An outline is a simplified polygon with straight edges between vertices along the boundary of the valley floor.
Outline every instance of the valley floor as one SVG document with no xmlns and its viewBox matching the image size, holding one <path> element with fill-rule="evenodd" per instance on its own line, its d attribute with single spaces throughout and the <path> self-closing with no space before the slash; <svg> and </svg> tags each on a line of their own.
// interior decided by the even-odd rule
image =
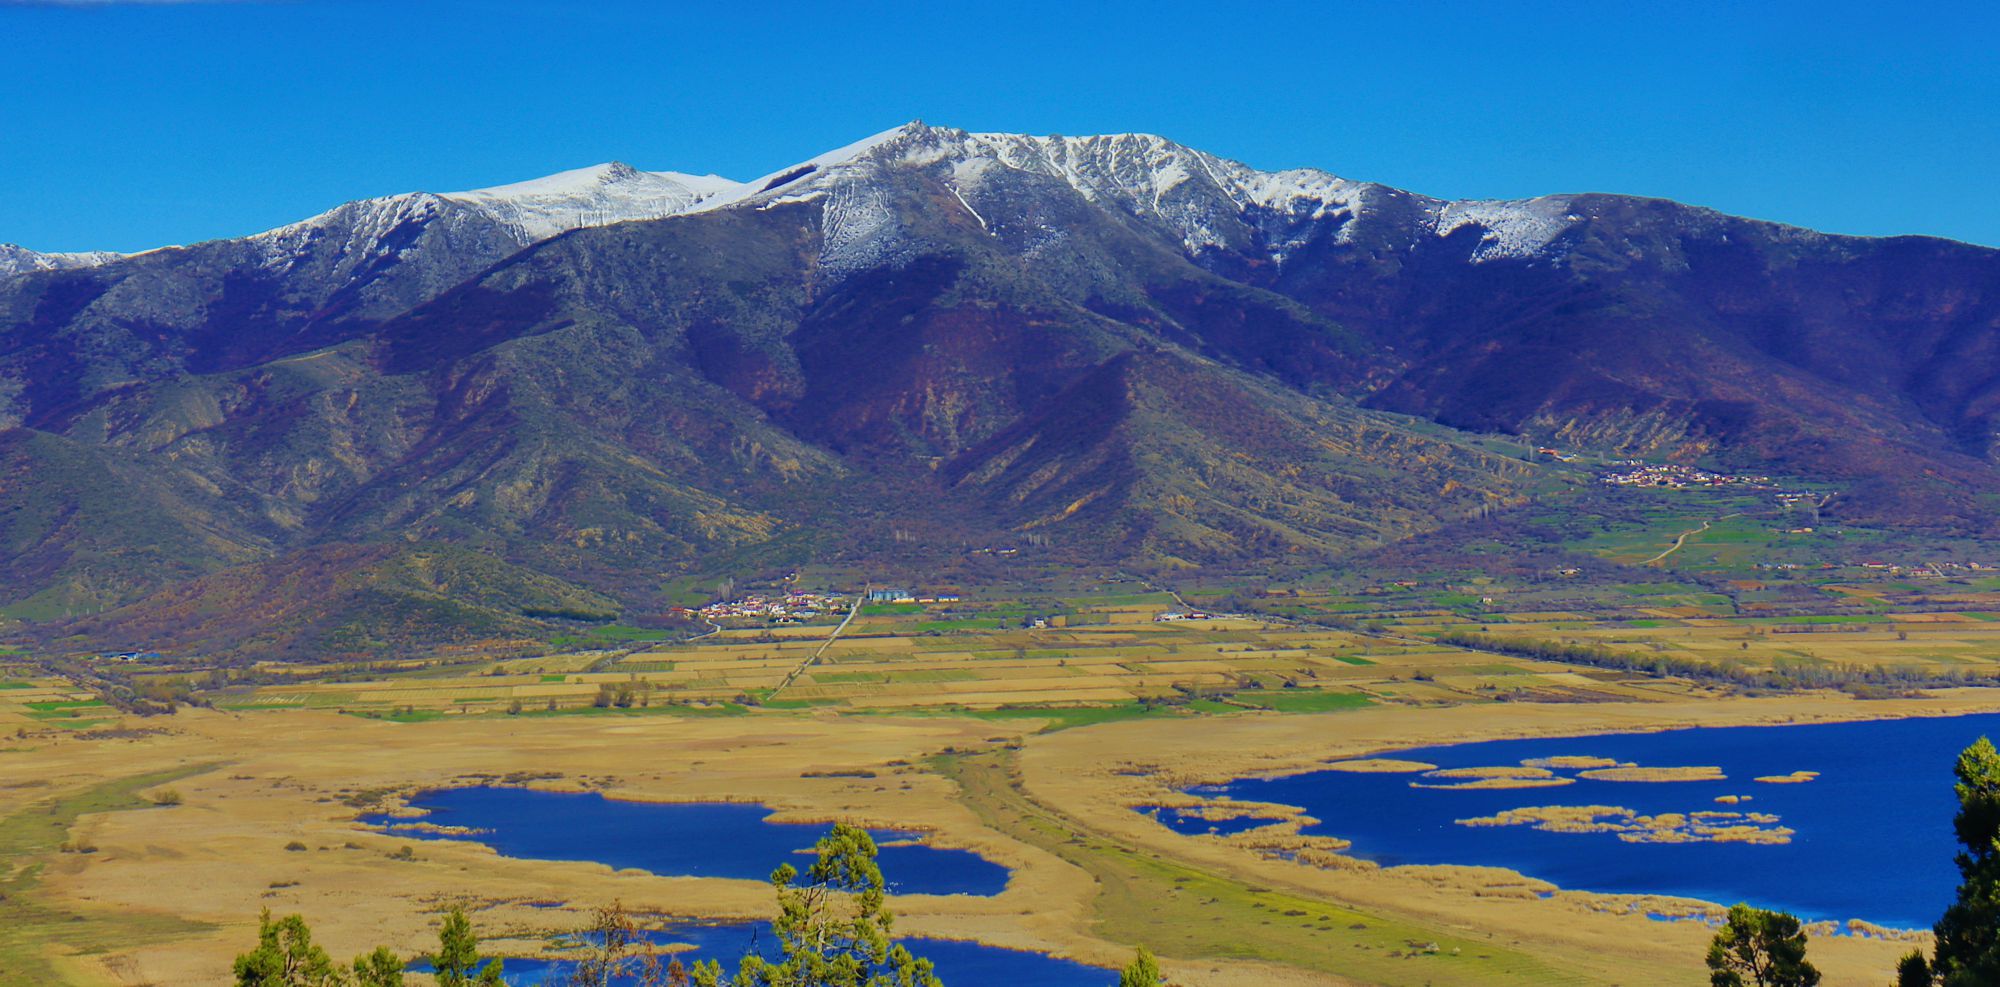
<svg viewBox="0 0 2000 987">
<path fill-rule="evenodd" d="M 768 711 L 725 717 L 455 717 L 399 723 L 311 710 L 244 712 L 194 710 L 83 731 L 27 730 L 0 750 L 0 840 L 10 865 L 0 895 L 0 967 L 9 982 L 172 985 L 224 983 L 230 959 L 253 941 L 257 911 L 302 912 L 337 957 L 385 944 L 408 956 L 429 945 L 440 909 L 464 903 L 495 951 L 528 953 L 614 899 L 639 912 L 686 917 L 754 918 L 771 910 L 763 882 L 663 877 L 583 863 L 504 859 L 472 842 L 404 842 L 355 821 L 419 788 L 498 782 L 655 800 L 757 800 L 794 819 L 843 819 L 931 829 L 938 844 L 972 849 L 1015 870 L 1009 890 L 995 898 L 910 896 L 894 901 L 901 931 L 1047 951 L 1101 965 L 1123 964 L 1135 942 L 1153 946 L 1176 984 L 1461 983 L 1701 983 L 1705 926 L 1648 920 L 1632 899 L 1565 891 L 1543 899 L 1521 876 L 1473 868 L 1306 865 L 1212 838 L 1179 836 L 1131 809 L 1189 782 L 1303 768 L 1330 759 L 1416 744 L 1701 725 L 1768 723 L 2000 710 L 2000 695 L 1967 689 L 1916 700 L 1862 702 L 1834 695 L 1580 704 L 1505 703 L 1437 708 L 1382 706 L 1341 712 L 1140 718 L 1042 733 L 1050 719 Z M 1811 953 L 1833 983 L 1882 981 L 1907 943 L 1843 936 L 1814 938 Z"/>
</svg>

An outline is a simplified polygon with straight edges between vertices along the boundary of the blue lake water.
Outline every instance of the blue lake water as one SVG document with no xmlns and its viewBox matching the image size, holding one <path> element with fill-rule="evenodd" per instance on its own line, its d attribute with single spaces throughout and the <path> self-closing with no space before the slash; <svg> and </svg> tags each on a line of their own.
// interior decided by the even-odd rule
<svg viewBox="0 0 2000 987">
<path fill-rule="evenodd" d="M 899 941 L 919 956 L 933 961 L 940 979 L 950 987 L 1108 987 L 1117 983 L 1118 972 L 1033 953 L 958 941 L 903 937 Z M 685 924 L 646 934 L 646 938 L 659 945 L 684 944 L 694 948 L 680 955 L 685 963 L 714 958 L 733 976 L 738 957 L 752 951 L 775 957 L 775 939 L 769 924 Z M 561 983 L 573 966 L 566 961 L 541 959 L 508 959 L 503 967 L 504 981 L 516 987 L 532 987 L 546 983 Z M 429 967 L 419 964 L 412 968 L 427 971 Z"/>
<path fill-rule="evenodd" d="M 730 803 L 654 803 L 608 799 L 598 793 L 564 793 L 502 787 L 468 787 L 422 792 L 409 803 L 427 813 L 419 819 L 368 814 L 360 820 L 412 839 L 472 839 L 505 856 L 529 859 L 591 861 L 663 875 L 765 880 L 779 864 L 788 862 L 803 871 L 812 859 L 806 852 L 831 829 L 831 824 L 782 824 L 768 821 L 771 810 L 761 805 Z M 993 895 L 1005 890 L 1009 870 L 968 851 L 912 844 L 921 834 L 884 830 L 869 831 L 881 846 L 878 859 L 892 893 Z M 410 826 L 413 822 L 478 830 L 471 836 L 441 835 Z"/>
<path fill-rule="evenodd" d="M 1797 726 L 1711 728 L 1542 740 L 1517 740 L 1416 748 L 1379 756 L 1427 762 L 1446 768 L 1519 765 L 1523 760 L 1583 755 L 1651 766 L 1718 766 L 1725 781 L 1639 782 L 1583 779 L 1553 788 L 1453 790 L 1411 788 L 1416 775 L 1321 771 L 1275 779 L 1245 779 L 1195 792 L 1300 806 L 1322 822 L 1304 831 L 1350 839 L 1353 855 L 1388 865 L 1449 863 L 1500 866 L 1571 889 L 1682 896 L 1728 904 L 1743 901 L 1816 919 L 1862 919 L 1893 927 L 1928 928 L 1951 900 L 1956 883 L 1952 766 L 1959 751 L 1982 735 L 2000 736 L 2000 714 Z M 1732 811 L 1775 814 L 1793 833 L 1788 844 L 1624 842 L 1616 833 L 1548 832 L 1524 825 L 1471 827 L 1455 823 L 1525 806 L 1619 806 L 1644 814 Z M 1161 811 L 1160 821 L 1183 833 L 1232 832 L 1269 821 L 1212 822 Z M 1804 784 L 1769 784 L 1752 779 L 1802 770 L 1820 772 Z M 1752 797 L 1732 806 L 1714 801 L 1725 794 Z"/>
</svg>

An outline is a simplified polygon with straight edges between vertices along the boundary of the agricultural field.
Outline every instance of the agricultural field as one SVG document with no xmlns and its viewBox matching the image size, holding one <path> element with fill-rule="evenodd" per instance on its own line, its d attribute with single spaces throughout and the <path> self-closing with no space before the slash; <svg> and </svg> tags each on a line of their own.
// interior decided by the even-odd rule
<svg viewBox="0 0 2000 987">
<path fill-rule="evenodd" d="M 1156 620 L 1183 609 L 1168 594 L 1105 593 L 1026 605 L 1020 601 L 864 607 L 838 635 L 832 625 L 728 629 L 685 643 L 420 668 L 366 681 L 297 681 L 218 690 L 209 697 L 221 708 L 243 711 L 309 708 L 402 719 L 501 713 L 525 717 L 589 715 L 729 715 L 786 710 L 924 715 L 962 712 L 989 718 L 1035 716 L 1060 708 L 1071 719 L 1334 710 L 1377 704 L 1429 705 L 1525 698 L 1588 700 L 1646 698 L 1674 690 L 1621 675 L 1270 618 L 1220 615 L 1198 620 Z"/>
<path fill-rule="evenodd" d="M 1717 667 L 1764 671 L 1803 667 L 1838 668 L 1848 666 L 1908 671 L 1914 674 L 1962 674 L 1988 676 L 2000 671 L 2000 625 L 1991 611 L 1974 611 L 1815 616 L 1782 618 L 1689 616 L 1668 611 L 1630 620 L 1591 620 L 1562 615 L 1534 615 L 1485 626 L 1494 640 L 1588 645 L 1690 661 Z M 1471 625 L 1454 625 L 1460 631 L 1479 631 Z"/>
<path fill-rule="evenodd" d="M 1814 518 L 1742 495 L 1698 491 L 1619 491 L 1593 494 L 1568 509 L 1497 526 L 1439 535 L 1439 543 L 1381 556 L 1378 565 L 1262 583 L 1226 582 L 1187 592 L 1188 598 L 1222 599 L 1247 611 L 1348 630 L 1381 642 L 1452 644 L 1505 655 L 1552 657 L 1598 667 L 1641 668 L 1751 682 L 1757 673 L 1808 674 L 1815 685 L 1987 683 L 2000 677 L 2000 560 L 1987 543 L 1941 536 L 1921 537 L 1813 523 Z"/>
<path fill-rule="evenodd" d="M 81 690 L 62 680 L 50 677 L 26 666 L 8 666 L 0 663 L 0 734 L 53 728 L 67 731 L 86 730 L 109 722 L 119 714 L 88 690 Z"/>
</svg>

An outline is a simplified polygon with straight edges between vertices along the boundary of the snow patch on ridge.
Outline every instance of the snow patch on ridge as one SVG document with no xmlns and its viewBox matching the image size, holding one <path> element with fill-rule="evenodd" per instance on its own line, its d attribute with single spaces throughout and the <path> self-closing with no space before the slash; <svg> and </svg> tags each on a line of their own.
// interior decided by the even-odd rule
<svg viewBox="0 0 2000 987">
<path fill-rule="evenodd" d="M 839 175 L 866 158 L 870 151 L 907 135 L 922 125 L 913 123 L 882 132 L 814 157 L 748 182 L 737 183 L 708 197 L 690 211 L 705 211 L 724 208 L 748 202 L 760 208 L 789 203 L 815 201 L 829 179 Z"/>
<path fill-rule="evenodd" d="M 329 241 L 338 254 L 374 254 L 398 229 L 429 222 L 440 213 L 442 199 L 432 193 L 412 193 L 402 195 L 351 202 L 313 217 L 251 236 L 246 240 L 264 249 L 264 265 L 271 267 L 290 266 L 303 259 L 309 248 Z"/>
<path fill-rule="evenodd" d="M 0 277 L 40 271 L 77 269 L 97 266 L 129 256 L 121 253 L 102 251 L 41 253 L 15 244 L 0 243 Z"/>
<path fill-rule="evenodd" d="M 1369 195 L 1381 187 L 1307 169 L 1267 173 L 1148 134 L 1124 134 L 1076 137 L 978 133 L 911 123 L 822 155 L 705 202 L 700 209 L 722 208 L 748 201 L 764 206 L 815 200 L 821 192 L 893 167 L 948 167 L 947 185 L 968 211 L 987 225 L 977 206 L 976 191 L 997 168 L 1055 178 L 1093 202 L 1160 224 L 1177 236 L 1189 255 L 1213 248 L 1266 249 L 1281 263 L 1289 253 L 1317 238 L 1348 239 Z M 777 189 L 767 185 L 787 178 Z"/>
<path fill-rule="evenodd" d="M 873 183 L 845 181 L 835 184 L 827 190 L 823 205 L 820 262 L 822 274 L 834 281 L 860 271 L 907 260 L 911 244 L 882 189 Z"/>
<path fill-rule="evenodd" d="M 1151 135 L 1127 134 L 1087 137 L 1047 137 L 940 130 L 931 131 L 932 139 L 909 150 L 904 159 L 917 165 L 940 159 L 988 161 L 1005 168 L 1057 178 L 1093 202 L 1113 206 L 1134 215 L 1158 219 L 1179 236 L 1189 252 L 1230 243 L 1230 227 L 1240 209 L 1216 198 L 1222 184 L 1216 175 L 1233 165 Z"/>
<path fill-rule="evenodd" d="M 635 220 L 663 218 L 685 212 L 712 198 L 735 191 L 739 184 L 715 175 L 699 176 L 670 172 L 642 172 L 616 161 L 518 183 L 479 190 L 443 194 L 443 199 L 468 205 L 519 231 L 525 242 L 539 241 L 568 230 Z"/>
<path fill-rule="evenodd" d="M 961 141 L 968 153 L 983 154 L 1008 167 L 1060 177 L 1090 200 L 1119 207 L 1133 215 L 1158 219 L 1180 236 L 1183 248 L 1192 254 L 1208 248 L 1254 247 L 1245 240 L 1246 226 L 1278 261 L 1316 237 L 1326 235 L 1324 220 L 1337 220 L 1332 237 L 1336 242 L 1352 238 L 1352 223 L 1372 186 L 1311 169 L 1265 172 L 1152 135 L 1126 134 L 1091 137 L 1034 137 L 1004 134 L 964 134 Z"/>
<path fill-rule="evenodd" d="M 1570 213 L 1571 199 L 1562 195 L 1514 201 L 1473 200 L 1439 203 L 1435 208 L 1435 234 L 1445 238 L 1463 226 L 1475 226 L 1484 231 L 1471 259 L 1475 262 L 1504 258 L 1532 258 L 1544 254 L 1555 240 L 1579 219 Z"/>
<path fill-rule="evenodd" d="M 396 253 L 408 246 L 397 242 L 397 231 L 429 223 L 448 213 L 463 221 L 469 215 L 489 220 L 500 234 L 521 247 L 574 229 L 678 215 L 738 190 L 740 184 L 714 175 L 700 176 L 669 172 L 643 172 L 621 163 L 612 162 L 501 186 L 451 193 L 419 192 L 355 201 L 301 221 L 253 235 L 249 240 L 266 248 L 267 264 L 286 265 L 306 247 L 336 237 L 335 250 L 341 254 Z"/>
</svg>

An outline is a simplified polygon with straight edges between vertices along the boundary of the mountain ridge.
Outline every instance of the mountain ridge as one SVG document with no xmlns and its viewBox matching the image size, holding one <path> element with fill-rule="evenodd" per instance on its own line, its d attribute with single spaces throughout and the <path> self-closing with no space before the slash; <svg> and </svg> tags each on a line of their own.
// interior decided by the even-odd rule
<svg viewBox="0 0 2000 987">
<path fill-rule="evenodd" d="M 1131 569 L 1337 558 L 1522 500 L 1536 466 L 1485 451 L 1463 430 L 1640 455 L 1745 463 L 1843 486 L 1838 509 L 1854 520 L 1986 530 L 2000 486 L 1994 447 L 2000 397 L 2000 252 L 1928 238 L 1838 238 L 1650 199 L 1591 194 L 1455 204 L 1308 169 L 1266 173 L 1146 134 L 1074 138 L 981 134 L 911 123 L 744 183 L 604 165 L 494 189 L 361 200 L 264 234 L 0 279 L 0 475 L 14 478 L 0 501 L 0 608 L 90 643 L 135 633 L 241 657 L 299 640 L 368 645 L 343 606 L 522 632 L 544 618 L 499 612 L 490 598 L 379 595 L 409 544 L 486 554 L 539 597 L 657 608 L 665 581 L 732 566 L 949 557 L 969 545 L 1034 537 L 1053 559 Z M 343 599 L 278 637 L 242 628 L 180 629 L 210 602 L 282 583 Z M 85 496 L 105 483 L 135 486 L 144 497 Z M 265 600 L 241 613 L 303 613 Z"/>
<path fill-rule="evenodd" d="M 1447 199 L 1374 182 L 1348 179 L 1314 167 L 1262 170 L 1149 133 L 1131 132 L 1074 137 L 967 131 L 913 121 L 746 181 L 674 171 L 643 171 L 615 160 L 485 188 L 454 192 L 415 191 L 351 200 L 316 214 L 260 232 L 155 248 L 144 253 L 247 240 L 286 241 L 311 230 L 342 224 L 341 216 L 366 212 L 387 228 L 449 202 L 470 207 L 513 229 L 521 246 L 582 227 L 661 218 L 710 209 L 785 201 L 824 180 L 828 172 L 870 162 L 897 165 L 992 160 L 1013 168 L 1060 176 L 1086 197 L 1108 196 L 1131 210 L 1146 202 L 1158 213 L 1178 186 L 1205 178 L 1241 209 L 1315 219 L 1364 211 L 1369 197 L 1408 199 L 1430 216 L 1429 228 L 1442 238 L 1470 225 L 1483 229 L 1481 257 L 1530 256 L 1549 246 L 1577 217 L 1566 212 L 1573 201 L 1596 196 L 1666 203 L 1717 219 L 1750 222 L 1807 236 L 1874 241 L 1909 238 L 1950 240 L 1918 233 L 1876 236 L 1828 233 L 1777 221 L 1752 219 L 1656 197 L 1604 192 L 1562 192 L 1504 199 Z M 107 251 L 41 253 L 11 244 L 0 244 L 0 276 L 111 263 L 140 255 Z M 1190 224 L 1185 241 L 1190 250 L 1221 245 L 1214 232 Z M 1130 181 L 1134 156 L 1152 161 L 1153 167 L 1137 169 L 1146 187 Z"/>
</svg>

